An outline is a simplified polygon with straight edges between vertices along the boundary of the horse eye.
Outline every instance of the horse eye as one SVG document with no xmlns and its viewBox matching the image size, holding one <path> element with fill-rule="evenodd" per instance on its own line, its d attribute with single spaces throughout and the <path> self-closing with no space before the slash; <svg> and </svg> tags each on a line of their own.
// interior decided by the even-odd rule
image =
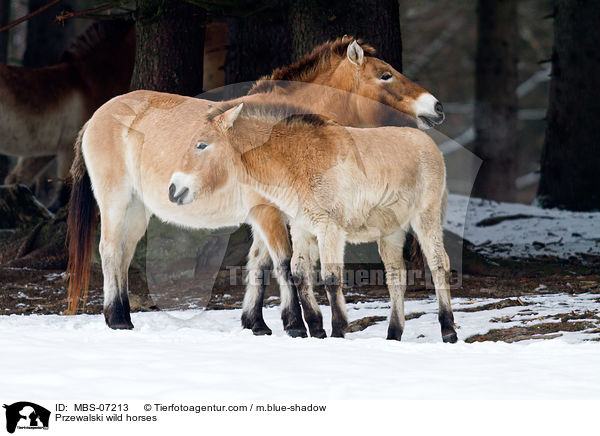
<svg viewBox="0 0 600 436">
<path fill-rule="evenodd" d="M 197 143 L 196 148 L 196 149 L 201 150 L 203 150 L 209 145 L 204 142 L 201 141 Z"/>
<path fill-rule="evenodd" d="M 380 80 L 387 81 L 391 79 L 393 77 L 391 73 L 387 72 L 386 72 L 381 76 Z"/>
</svg>

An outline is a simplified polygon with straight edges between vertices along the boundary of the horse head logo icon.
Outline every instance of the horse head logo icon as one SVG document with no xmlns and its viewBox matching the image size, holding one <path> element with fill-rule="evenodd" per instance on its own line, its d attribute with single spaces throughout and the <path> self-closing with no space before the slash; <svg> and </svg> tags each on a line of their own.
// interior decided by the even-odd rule
<svg viewBox="0 0 600 436">
<path fill-rule="evenodd" d="M 51 412 L 43 407 L 34 403 L 22 401 L 3 406 L 6 410 L 6 426 L 8 433 L 14 433 L 17 428 L 30 429 L 48 428 L 50 415 Z"/>
</svg>

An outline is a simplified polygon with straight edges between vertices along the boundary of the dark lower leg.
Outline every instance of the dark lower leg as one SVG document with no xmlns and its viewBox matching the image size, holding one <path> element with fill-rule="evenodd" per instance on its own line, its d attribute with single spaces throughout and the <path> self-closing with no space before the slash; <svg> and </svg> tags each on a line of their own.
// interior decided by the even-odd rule
<svg viewBox="0 0 600 436">
<path fill-rule="evenodd" d="M 132 329 L 133 325 L 131 321 L 130 312 L 130 306 L 128 297 L 126 293 L 121 293 L 104 307 L 104 313 L 106 324 L 112 329 Z"/>
<path fill-rule="evenodd" d="M 438 317 L 441 327 L 443 342 L 453 343 L 457 343 L 457 336 L 454 325 L 454 319 L 453 314 L 450 308 L 444 308 L 440 309 Z"/>
<path fill-rule="evenodd" d="M 278 269 L 282 293 L 286 284 L 288 294 L 285 299 L 282 294 L 282 311 L 281 315 L 285 330 L 291 337 L 307 337 L 306 327 L 303 322 L 301 309 L 298 295 L 298 291 L 291 274 L 290 263 L 290 259 L 283 260 Z"/>
<path fill-rule="evenodd" d="M 396 311 L 392 309 L 392 311 L 390 319 L 390 323 L 388 329 L 387 340 L 396 340 L 400 341 L 402 336 L 404 327 Z"/>
<path fill-rule="evenodd" d="M 348 324 L 345 308 L 345 303 L 341 288 L 341 282 L 340 278 L 332 274 L 326 281 L 325 286 L 332 313 L 332 337 L 339 337 L 343 338 Z"/>
<path fill-rule="evenodd" d="M 323 328 L 323 322 L 322 315 L 317 303 L 310 285 L 303 281 L 294 280 L 298 285 L 298 289 L 303 312 L 305 320 L 308 326 L 311 337 L 322 338 L 326 338 L 326 333 Z"/>
<path fill-rule="evenodd" d="M 449 272 L 443 268 L 439 268 L 434 272 L 432 272 L 437 296 L 439 303 L 438 319 L 440 323 L 443 342 L 452 343 L 457 343 L 457 335 L 455 329 L 454 319 L 451 307 L 450 299 L 449 280 Z"/>
<path fill-rule="evenodd" d="M 272 331 L 266 324 L 263 317 L 263 305 L 265 290 L 268 283 L 269 275 L 269 265 L 263 265 L 259 270 L 259 274 L 248 279 L 257 282 L 249 283 L 249 288 L 246 292 L 244 304 L 244 309 L 242 315 L 242 324 L 243 328 L 251 329 L 254 335 L 271 335 Z"/>
</svg>

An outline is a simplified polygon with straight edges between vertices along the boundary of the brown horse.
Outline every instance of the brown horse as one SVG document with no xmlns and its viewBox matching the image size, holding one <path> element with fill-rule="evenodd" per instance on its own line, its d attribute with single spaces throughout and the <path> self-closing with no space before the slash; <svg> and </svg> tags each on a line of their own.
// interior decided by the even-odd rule
<svg viewBox="0 0 600 436">
<path fill-rule="evenodd" d="M 346 126 L 373 126 L 401 124 L 416 124 L 419 128 L 426 129 L 444 121 L 444 113 L 441 103 L 427 91 L 401 74 L 384 61 L 375 57 L 375 48 L 346 36 L 319 46 L 297 63 L 275 70 L 272 74 L 259 80 L 249 92 L 249 96 L 255 96 L 262 100 L 273 96 L 290 98 L 293 102 Z M 306 86 L 307 83 L 321 86 Z M 252 101 L 246 97 L 241 101 Z"/>
<path fill-rule="evenodd" d="M 441 103 L 428 92 L 405 77 L 385 62 L 375 57 L 375 51 L 370 45 L 359 43 L 349 36 L 318 46 L 313 52 L 297 63 L 274 71 L 272 75 L 258 81 L 247 96 L 227 103 L 246 102 L 262 102 L 283 99 L 303 107 L 306 112 L 318 114 L 344 125 L 357 127 L 390 125 L 415 126 L 426 129 L 445 120 Z M 270 266 L 271 256 L 262 240 L 260 233 L 255 233 L 252 246 L 249 252 L 247 285 L 243 308 L 242 325 L 257 334 L 270 334 L 271 330 L 264 322 L 262 311 L 265 288 L 264 283 L 265 272 Z M 299 294 L 307 306 L 315 307 L 315 319 L 308 320 L 311 335 L 321 337 L 325 334 L 316 302 L 311 290 Z M 275 229 L 282 220 L 278 213 L 265 202 L 262 211 L 263 220 L 270 216 L 274 223 L 264 225 Z M 309 259 L 305 253 L 317 251 L 316 239 L 312 238 L 305 241 L 294 241 L 296 247 L 303 247 L 301 258 Z M 295 309 L 286 310 L 284 302 L 292 299 L 282 299 L 282 314 L 299 311 Z M 286 248 L 280 257 L 288 260 L 290 254 Z"/>
<path fill-rule="evenodd" d="M 170 180 L 169 197 L 174 204 L 187 205 L 205 195 L 217 197 L 240 184 L 246 189 L 251 188 L 277 206 L 289 219 L 292 233 L 305 240 L 312 235 L 318 240 L 318 254 L 321 260 L 321 277 L 325 285 L 333 316 L 332 336 L 343 337 L 347 324 L 342 285 L 345 244 L 377 241 L 386 272 L 392 307 L 387 339 L 400 340 L 404 326 L 404 294 L 406 287 L 406 270 L 403 257 L 403 245 L 408 227 L 414 229 L 421 244 L 431 272 L 439 304 L 439 318 L 444 342 L 457 342 L 450 300 L 449 278 L 450 264 L 443 244 L 442 221 L 445 206 L 446 174 L 443 156 L 433 140 L 425 133 L 413 128 L 389 127 L 365 129 L 342 127 L 319 116 L 302 114 L 302 109 L 279 105 L 241 104 L 225 111 L 225 107 L 213 111 L 207 118 L 210 124 L 203 129 L 199 148 L 191 144 L 180 160 Z M 292 272 L 303 280 L 310 277 L 312 265 L 307 262 L 298 262 Z M 318 307 L 302 304 L 306 318 L 322 317 Z"/>
<path fill-rule="evenodd" d="M 63 56 L 59 64 L 41 68 L 30 68 L 0 64 L 0 153 L 20 157 L 17 166 L 7 178 L 7 182 L 31 184 L 33 171 L 44 170 L 38 166 L 50 162 L 53 156 L 57 157 L 58 177 L 61 181 L 66 178 L 73 159 L 73 143 L 80 128 L 99 106 L 112 97 L 128 90 L 133 67 L 135 48 L 135 28 L 131 21 L 107 21 L 94 24 L 74 42 L 72 46 Z"/>
<path fill-rule="evenodd" d="M 304 84 L 259 81 L 254 91 L 244 101 L 281 99 L 306 102 L 309 112 L 320 112 L 353 125 L 378 125 L 374 110 L 384 122 L 391 119 L 379 102 L 394 103 L 396 111 L 387 109 L 389 113 L 404 111 L 415 122 L 428 116 L 434 122 L 442 122 L 443 114 L 437 100 L 426 91 L 402 76 L 389 65 L 375 57 L 366 55 L 361 46 L 350 38 L 344 38 L 323 45 L 298 64 L 275 73 L 273 77 L 294 80 L 305 80 Z M 184 134 L 194 127 L 193 134 L 201 132 L 202 120 L 193 121 L 209 111 L 213 103 L 206 101 L 146 91 L 132 93 L 113 99 L 97 111 L 89 122 L 95 133 L 83 135 L 82 150 L 90 173 L 91 183 L 97 193 L 96 184 L 104 185 L 111 182 L 99 175 L 95 175 L 90 163 L 106 152 L 91 144 L 101 140 L 102 131 L 107 135 L 103 140 L 107 147 L 138 149 L 128 144 L 146 141 L 154 141 L 158 128 L 165 145 L 173 143 L 174 137 L 169 134 L 179 129 L 183 119 L 187 128 L 180 130 Z M 249 209 L 250 216 L 231 215 L 228 219 L 211 207 L 199 216 L 213 216 L 212 220 L 206 220 L 205 227 L 233 225 L 246 220 L 252 223 L 255 237 L 249 256 L 249 280 L 244 305 L 243 325 L 258 334 L 271 333 L 262 316 L 262 303 L 264 288 L 255 278 L 273 261 L 282 292 L 282 315 L 285 329 L 292 335 L 306 335 L 295 285 L 288 280 L 291 251 L 284 219 L 279 210 L 253 191 L 246 201 L 256 206 Z M 89 268 L 89 261 L 94 210 L 82 160 L 74 166 L 74 188 L 71 206 L 69 233 L 70 243 L 70 312 L 75 312 L 80 291 L 85 291 Z M 131 328 L 126 284 L 126 274 L 130 259 L 128 250 L 119 255 L 125 276 L 112 270 L 105 272 L 105 315 L 108 325 L 114 328 Z M 133 207 L 138 217 L 128 221 L 135 228 L 127 230 L 127 234 L 141 237 L 146 227 L 147 219 L 163 206 L 145 203 L 141 192 L 129 202 L 117 201 L 125 214 Z M 124 174 L 122 184 L 117 184 L 113 189 L 124 189 L 127 193 L 134 182 Z M 110 229 L 103 220 L 103 231 L 121 233 L 121 228 Z M 195 227 L 205 221 L 199 218 L 184 224 Z M 177 135 L 178 141 L 194 140 Z M 96 196 L 102 213 L 103 201 Z M 365 45 L 368 52 L 372 54 L 372 49 Z"/>
</svg>

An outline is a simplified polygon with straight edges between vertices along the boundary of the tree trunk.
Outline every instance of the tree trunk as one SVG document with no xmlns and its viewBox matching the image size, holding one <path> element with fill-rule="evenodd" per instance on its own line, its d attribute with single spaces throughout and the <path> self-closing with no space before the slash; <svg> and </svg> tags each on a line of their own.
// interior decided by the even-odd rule
<svg viewBox="0 0 600 436">
<path fill-rule="evenodd" d="M 9 172 L 10 164 L 9 158 L 8 157 L 4 155 L 0 155 L 0 185 L 3 184 L 5 179 Z"/>
<path fill-rule="evenodd" d="M 541 177 L 538 194 L 539 201 L 545 207 L 558 207 L 573 210 L 600 210 L 600 124 L 597 119 L 600 112 L 600 58 L 597 45 L 600 40 L 600 2 L 594 1 L 554 0 L 554 46 L 552 58 L 552 76 L 550 89 L 546 136 L 541 163 Z"/>
<path fill-rule="evenodd" d="M 41 67 L 55 64 L 69 44 L 71 40 L 75 35 L 73 20 L 67 20 L 62 24 L 55 23 L 55 17 L 65 10 L 72 10 L 71 6 L 62 2 L 57 4 L 28 20 L 27 25 L 27 44 L 23 60 L 23 65 L 30 67 Z M 47 4 L 50 0 L 29 0 L 29 11 L 32 12 Z"/>
<path fill-rule="evenodd" d="M 517 144 L 517 119 L 518 103 L 516 94 L 517 80 L 517 13 L 515 0 L 479 0 L 477 12 L 478 20 L 478 37 L 476 59 L 475 129 L 476 133 L 474 152 L 484 160 L 475 183 L 473 194 L 479 197 L 502 201 L 513 201 L 516 195 L 515 180 L 517 176 L 518 149 Z"/>
<path fill-rule="evenodd" d="M 270 74 L 274 69 L 291 63 L 291 43 L 288 19 L 289 8 L 287 2 L 279 1 L 277 7 L 265 10 L 247 17 L 234 17 L 227 20 L 228 30 L 228 48 L 225 66 L 225 83 L 229 85 L 243 82 L 254 81 L 265 75 Z"/>
<path fill-rule="evenodd" d="M 206 25 L 206 11 L 183 0 L 137 0 L 136 43 L 136 59 L 130 89 L 144 89 L 190 96 L 195 96 L 201 93 L 203 88 L 203 62 Z M 142 301 L 142 306 L 150 307 L 154 305 L 149 294 L 146 272 L 146 250 L 148 242 L 148 232 L 138 244 L 131 269 L 139 269 L 142 282 L 137 291 Z"/>
<path fill-rule="evenodd" d="M 195 96 L 202 92 L 204 40 L 206 25 L 206 11 L 183 0 L 137 0 L 136 61 L 130 89 L 147 89 L 184 95 Z"/>
<path fill-rule="evenodd" d="M 0 0 L 0 27 L 2 27 L 7 24 L 10 22 L 11 0 Z M 6 63 L 7 59 L 8 45 L 9 31 L 5 31 L 0 33 L 0 63 Z"/>
<path fill-rule="evenodd" d="M 0 0 L 0 27 L 5 26 L 10 20 L 10 0 Z M 9 30 L 4 32 L 0 33 L 0 63 L 7 63 L 8 42 Z M 9 167 L 9 161 L 8 156 L 0 155 L 0 185 L 8 173 Z"/>
<path fill-rule="evenodd" d="M 292 30 L 292 54 L 293 60 L 299 60 L 316 46 L 328 40 L 344 36 L 346 34 L 361 38 L 376 49 L 379 57 L 389 63 L 398 71 L 402 71 L 402 49 L 399 14 L 399 5 L 397 0 L 368 0 L 364 1 L 350 0 L 330 0 L 326 2 L 315 0 L 292 0 L 290 18 Z"/>
</svg>

